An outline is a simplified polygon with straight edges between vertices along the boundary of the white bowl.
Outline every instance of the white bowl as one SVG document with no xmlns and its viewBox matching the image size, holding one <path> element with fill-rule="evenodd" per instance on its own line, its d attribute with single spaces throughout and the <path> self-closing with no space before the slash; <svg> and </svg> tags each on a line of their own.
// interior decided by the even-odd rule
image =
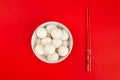
<svg viewBox="0 0 120 80">
<path fill-rule="evenodd" d="M 61 23 L 60 22 L 52 21 L 48 21 L 50 22 L 46 22 L 38 26 L 33 33 L 31 40 L 31 43 L 32 49 L 34 53 L 37 57 L 39 59 L 44 62 L 49 63 L 57 63 L 62 61 L 66 59 L 69 55 L 72 49 L 73 45 L 73 39 L 71 33 L 67 27 Z M 70 37 L 68 41 L 69 41 L 69 46 L 68 44 L 69 51 L 67 55 L 63 57 L 60 57 L 60 59 L 56 61 L 52 62 L 54 61 L 50 61 L 44 56 L 39 56 L 34 50 L 35 44 L 36 46 L 35 42 L 37 38 L 36 34 L 35 33 L 37 29 L 43 27 L 47 27 L 45 26 L 49 24 L 54 24 L 58 26 L 56 27 L 63 29 L 67 31 Z"/>
</svg>

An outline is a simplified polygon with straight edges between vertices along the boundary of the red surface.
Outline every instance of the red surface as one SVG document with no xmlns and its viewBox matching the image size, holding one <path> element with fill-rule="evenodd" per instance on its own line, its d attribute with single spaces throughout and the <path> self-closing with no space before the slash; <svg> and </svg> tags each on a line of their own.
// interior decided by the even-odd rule
<svg viewBox="0 0 120 80">
<path fill-rule="evenodd" d="M 59 0 L 0 0 L 0 55 L 0 80 L 19 80 L 17 79 L 23 80 L 27 79 L 36 80 L 120 80 L 120 9 L 120 5 L 119 7 L 120 2 L 115 0 L 109 1 L 111 0 L 93 0 L 89 1 L 69 0 L 64 1 L 64 0 L 57 1 Z M 44 22 L 50 20 L 54 20 L 59 21 L 68 26 L 68 27 L 72 34 L 74 39 L 74 44 L 73 49 L 70 55 L 67 59 L 60 63 L 56 64 L 47 64 L 43 62 L 36 58 L 36 57 L 33 53 L 30 42 L 31 41 L 31 37 L 33 32 L 38 25 Z M 88 3 L 91 9 L 91 17 L 92 51 L 92 72 L 88 73 L 87 71 L 86 73 L 86 56 L 85 49 L 86 45 L 85 42 L 86 12 L 86 6 Z"/>
</svg>

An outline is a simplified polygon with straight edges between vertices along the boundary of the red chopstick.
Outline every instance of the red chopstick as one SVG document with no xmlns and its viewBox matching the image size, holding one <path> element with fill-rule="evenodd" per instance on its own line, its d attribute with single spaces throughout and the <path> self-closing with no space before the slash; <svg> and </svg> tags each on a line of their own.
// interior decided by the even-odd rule
<svg viewBox="0 0 120 80">
<path fill-rule="evenodd" d="M 91 72 L 91 43 L 90 30 L 90 9 L 91 8 L 87 7 L 87 23 L 86 27 L 87 25 L 86 30 L 86 45 L 87 43 L 86 47 L 87 51 L 86 49 L 87 57 L 87 64 L 86 68 L 87 66 L 87 71 L 90 72 Z"/>
</svg>

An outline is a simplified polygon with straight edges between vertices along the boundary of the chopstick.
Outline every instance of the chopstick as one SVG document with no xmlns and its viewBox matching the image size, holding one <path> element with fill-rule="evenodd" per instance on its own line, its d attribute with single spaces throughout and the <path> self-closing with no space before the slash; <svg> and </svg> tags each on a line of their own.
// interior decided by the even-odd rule
<svg viewBox="0 0 120 80">
<path fill-rule="evenodd" d="M 86 16 L 87 18 L 86 32 L 86 45 L 87 43 L 86 47 L 86 51 L 87 55 L 86 53 L 87 57 L 87 62 L 86 67 L 88 72 L 91 72 L 91 43 L 90 30 L 90 9 L 91 8 L 87 7 L 87 12 L 86 10 L 87 14 Z"/>
</svg>

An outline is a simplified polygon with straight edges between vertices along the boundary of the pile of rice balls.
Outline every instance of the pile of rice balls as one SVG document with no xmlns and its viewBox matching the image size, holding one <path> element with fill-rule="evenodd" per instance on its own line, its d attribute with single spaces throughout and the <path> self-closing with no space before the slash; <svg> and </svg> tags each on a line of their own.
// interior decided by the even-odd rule
<svg viewBox="0 0 120 80">
<path fill-rule="evenodd" d="M 39 27 L 35 32 L 35 36 L 36 34 L 37 38 L 35 42 L 35 45 L 34 50 L 36 54 L 40 56 L 44 56 L 48 61 L 53 61 L 51 62 L 57 61 L 62 57 L 68 56 L 67 55 L 69 52 L 69 40 L 70 36 L 68 32 L 69 31 L 64 30 L 66 29 L 61 29 L 61 28 L 57 26 L 59 25 L 54 24 L 50 23 L 52 24 L 49 24 L 44 27 Z"/>
</svg>

